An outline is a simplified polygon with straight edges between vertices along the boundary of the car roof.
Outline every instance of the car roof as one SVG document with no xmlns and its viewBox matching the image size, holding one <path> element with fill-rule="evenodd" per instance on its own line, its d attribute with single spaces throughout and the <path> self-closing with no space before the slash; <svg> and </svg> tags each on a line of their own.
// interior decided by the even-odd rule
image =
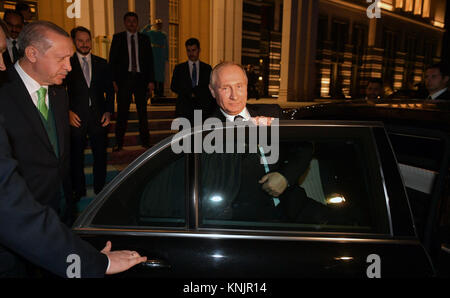
<svg viewBox="0 0 450 298">
<path fill-rule="evenodd" d="M 285 110 L 284 115 L 286 119 L 344 120 L 367 121 L 381 121 L 386 124 L 400 124 L 414 126 L 436 128 L 450 132 L 450 101 L 400 100 L 382 100 L 378 101 L 354 100 L 338 101 L 330 100 L 298 108 Z"/>
</svg>

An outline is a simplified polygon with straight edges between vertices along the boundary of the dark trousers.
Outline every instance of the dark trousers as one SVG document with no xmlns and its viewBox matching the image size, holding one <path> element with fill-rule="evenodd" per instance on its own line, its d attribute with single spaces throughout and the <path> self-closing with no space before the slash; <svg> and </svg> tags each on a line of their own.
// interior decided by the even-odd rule
<svg viewBox="0 0 450 298">
<path fill-rule="evenodd" d="M 164 82 L 155 82 L 155 87 L 154 92 L 156 97 L 164 97 Z"/>
<path fill-rule="evenodd" d="M 101 119 L 102 115 L 99 116 L 96 112 L 90 109 L 88 119 L 82 119 L 81 127 L 78 128 L 71 126 L 71 160 L 72 182 L 75 195 L 79 197 L 86 195 L 86 188 L 84 168 L 84 153 L 87 143 L 87 137 L 89 137 L 90 144 L 94 160 L 93 165 L 94 187 L 94 191 L 97 195 L 103 188 L 106 180 L 107 152 L 107 128 L 101 126 Z"/>
<path fill-rule="evenodd" d="M 126 130 L 132 96 L 134 93 L 135 102 L 139 119 L 139 127 L 141 142 L 142 145 L 149 145 L 149 134 L 147 112 L 147 85 L 141 74 L 137 73 L 134 74 L 129 72 L 126 79 L 123 81 L 118 83 L 117 108 L 116 140 L 118 147 L 123 147 L 123 143 Z"/>
</svg>

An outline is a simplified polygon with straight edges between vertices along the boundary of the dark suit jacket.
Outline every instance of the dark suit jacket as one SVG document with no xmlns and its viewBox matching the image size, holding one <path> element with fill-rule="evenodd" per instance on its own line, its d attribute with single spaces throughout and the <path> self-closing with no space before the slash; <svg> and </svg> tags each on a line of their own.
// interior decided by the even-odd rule
<svg viewBox="0 0 450 298">
<path fill-rule="evenodd" d="M 200 109 L 203 111 L 203 118 L 208 117 L 214 109 L 215 105 L 215 101 L 212 97 L 209 90 L 210 75 L 212 70 L 210 65 L 200 61 L 199 74 L 199 80 L 196 87 L 192 88 L 192 80 L 189 69 L 188 61 L 177 65 L 174 69 L 171 84 L 171 90 L 179 95 L 176 106 L 177 116 L 184 116 L 188 118 L 193 115 L 193 110 Z"/>
<path fill-rule="evenodd" d="M 3 54 L 3 60 L 6 67 L 8 68 L 13 65 L 12 60 L 9 54 L 9 52 L 7 49 Z"/>
<path fill-rule="evenodd" d="M 8 70 L 9 80 L 0 87 L 0 116 L 4 117 L 5 130 L 11 143 L 13 154 L 18 163 L 18 171 L 24 178 L 30 190 L 39 202 L 52 207 L 57 211 L 60 201 L 60 185 L 63 185 L 65 197 L 68 201 L 71 197 L 71 187 L 69 167 L 70 163 L 69 153 L 70 145 L 70 136 L 68 114 L 68 98 L 65 88 L 58 86 L 50 86 L 48 91 L 50 104 L 53 111 L 57 129 L 59 148 L 59 156 L 57 157 L 51 144 L 46 130 L 40 117 L 39 113 L 17 71 L 13 67 Z"/>
<path fill-rule="evenodd" d="M 13 158 L 7 134 L 4 128 L 4 119 L 0 116 L 0 191 L 1 195 L 0 206 L 0 244 L 4 246 L 35 264 L 50 271 L 62 277 L 66 277 L 66 271 L 70 263 L 65 262 L 70 254 L 79 254 L 81 261 L 81 277 L 103 277 L 107 267 L 108 261 L 106 256 L 75 235 L 70 229 L 60 222 L 59 218 L 53 210 L 38 203 L 27 187 L 27 183 L 19 173 L 17 160 Z M 0 276 L 7 275 L 11 268 L 7 265 L 14 264 L 15 256 L 9 251 L 0 246 Z"/>
<path fill-rule="evenodd" d="M 40 117 L 39 113 L 15 69 L 11 68 L 8 73 L 9 79 L 0 89 L 0 195 L 0 243 L 39 265 L 44 266 L 53 272 L 63 276 L 68 265 L 66 259 L 69 253 L 78 253 L 82 261 L 82 276 L 102 276 L 106 269 L 107 259 L 85 243 L 78 239 L 60 223 L 56 213 L 47 207 L 59 208 L 60 185 L 63 185 L 66 200 L 71 199 L 71 192 L 69 166 L 69 138 L 68 101 L 65 89 L 57 86 L 49 86 L 49 99 L 54 113 L 58 135 L 60 156 L 56 156 Z M 15 256 L 0 246 L 0 272 L 4 273 Z"/>
<path fill-rule="evenodd" d="M 105 59 L 99 57 L 91 54 L 92 68 L 91 83 L 89 88 L 84 76 L 77 54 L 74 54 L 71 59 L 72 70 L 68 75 L 66 79 L 67 90 L 69 97 L 69 108 L 81 118 L 81 120 L 88 119 L 89 111 L 89 98 L 91 99 L 92 107 L 91 107 L 95 112 L 99 121 L 105 112 L 109 112 L 112 114 L 114 110 L 114 90 L 112 84 L 112 77 L 110 67 Z"/>
<path fill-rule="evenodd" d="M 113 36 L 110 52 L 109 61 L 112 67 L 113 77 L 113 81 L 119 84 L 125 80 L 129 67 L 129 58 L 127 38 L 127 33 L 126 31 L 118 33 Z M 146 85 L 150 82 L 154 82 L 153 55 L 150 41 L 146 35 L 138 33 L 138 54 L 140 70 L 144 78 Z"/>
</svg>

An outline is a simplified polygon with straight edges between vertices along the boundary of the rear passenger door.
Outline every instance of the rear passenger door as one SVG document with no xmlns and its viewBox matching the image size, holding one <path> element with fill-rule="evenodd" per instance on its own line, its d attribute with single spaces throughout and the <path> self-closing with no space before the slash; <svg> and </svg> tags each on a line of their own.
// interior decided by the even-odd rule
<svg viewBox="0 0 450 298">
<path fill-rule="evenodd" d="M 381 276 L 420 276 L 433 274 L 425 252 L 415 235 L 410 212 L 397 167 L 383 128 L 377 125 L 347 124 L 342 123 L 324 124 L 295 124 L 291 123 L 280 126 L 279 137 L 279 159 L 275 164 L 265 165 L 261 151 L 258 147 L 251 152 L 235 153 L 203 153 L 197 156 L 198 168 L 198 194 L 199 198 L 198 231 L 203 234 L 201 245 L 203 251 L 216 258 L 214 274 L 220 277 L 323 277 L 330 276 L 367 277 L 377 271 L 371 265 L 380 264 L 382 268 Z M 282 173 L 289 182 L 289 186 L 281 196 L 275 198 L 264 191 L 260 179 L 268 173 Z M 385 171 L 389 172 L 389 177 L 396 176 L 398 184 L 385 182 Z M 250 152 L 253 146 L 249 144 L 244 147 Z M 396 211 L 406 206 L 407 210 Z M 207 237 L 213 233 L 213 240 Z"/>
<path fill-rule="evenodd" d="M 403 178 L 411 207 L 418 236 L 430 254 L 440 275 L 450 276 L 450 235 L 450 198 L 449 189 L 450 181 L 449 177 L 450 141 L 448 133 L 437 129 L 427 129 L 412 127 L 389 126 L 388 130 L 390 139 L 398 161 L 400 170 Z"/>
</svg>

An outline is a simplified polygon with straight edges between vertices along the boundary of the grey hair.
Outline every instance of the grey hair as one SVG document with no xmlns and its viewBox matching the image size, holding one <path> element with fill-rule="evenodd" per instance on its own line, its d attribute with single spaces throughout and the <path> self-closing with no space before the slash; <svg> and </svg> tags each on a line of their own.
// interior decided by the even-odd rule
<svg viewBox="0 0 450 298">
<path fill-rule="evenodd" d="M 223 68 L 229 66 L 235 66 L 239 67 L 242 71 L 244 75 L 247 82 L 248 82 L 248 78 L 246 72 L 246 71 L 242 65 L 234 62 L 232 61 L 224 61 L 218 64 L 212 69 L 210 77 L 210 85 L 213 89 L 215 88 L 216 78 L 219 71 Z"/>
<path fill-rule="evenodd" d="M 33 46 L 37 48 L 41 53 L 45 53 L 48 49 L 52 47 L 52 41 L 48 38 L 47 33 L 50 31 L 57 34 L 70 38 L 69 34 L 65 30 L 53 23 L 46 21 L 36 21 L 25 25 L 18 37 L 18 41 L 19 53 L 20 57 L 24 57 L 25 49 L 29 46 Z"/>
</svg>

